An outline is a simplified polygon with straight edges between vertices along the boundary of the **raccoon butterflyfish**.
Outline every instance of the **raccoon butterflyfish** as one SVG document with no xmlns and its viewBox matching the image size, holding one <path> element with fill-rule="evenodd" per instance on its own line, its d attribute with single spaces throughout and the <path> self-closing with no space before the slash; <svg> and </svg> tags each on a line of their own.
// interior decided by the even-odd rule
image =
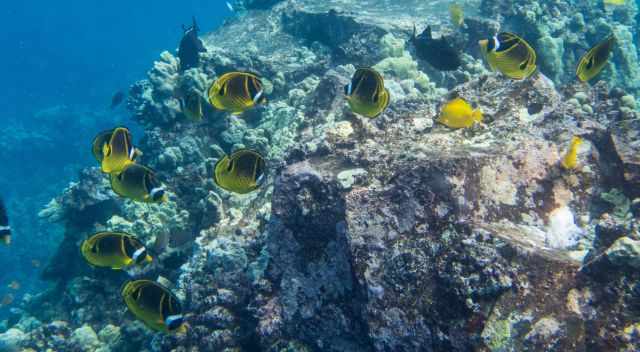
<svg viewBox="0 0 640 352">
<path fill-rule="evenodd" d="M 446 103 L 442 108 L 438 122 L 452 128 L 466 128 L 471 126 L 475 123 L 481 122 L 483 118 L 482 112 L 478 109 L 473 109 L 471 105 L 461 98 L 457 98 Z"/>
<path fill-rule="evenodd" d="M 21 286 L 21 285 L 18 281 L 14 280 L 7 286 L 7 287 L 13 290 L 19 290 Z"/>
<path fill-rule="evenodd" d="M 121 291 L 121 294 L 129 310 L 139 319 L 145 323 L 151 329 L 167 333 L 170 332 L 185 333 L 187 329 L 184 319 L 180 302 L 176 296 L 166 287 L 154 281 L 148 280 L 136 280 L 125 283 Z"/>
<path fill-rule="evenodd" d="M 183 27 L 184 34 L 179 44 L 178 52 L 179 64 L 179 71 L 182 72 L 188 69 L 200 66 L 200 52 L 206 52 L 206 49 L 202 42 L 198 37 L 199 28 L 194 17 L 191 27 Z"/>
<path fill-rule="evenodd" d="M 190 120 L 198 122 L 202 120 L 203 116 L 202 100 L 203 100 L 202 96 L 197 92 L 192 92 L 184 96 L 179 98 L 180 107 L 183 114 Z"/>
<path fill-rule="evenodd" d="M 92 144 L 92 152 L 94 156 L 101 164 L 101 171 L 107 173 L 119 173 L 127 166 L 133 163 L 136 157 L 142 153 L 132 146 L 132 137 L 130 131 L 124 127 L 118 127 L 114 129 L 102 132 L 95 137 Z"/>
<path fill-rule="evenodd" d="M 8 246 L 11 242 L 11 229 L 9 225 L 9 222 L 6 208 L 2 199 L 0 197 L 0 241 Z"/>
<path fill-rule="evenodd" d="M 242 149 L 220 159 L 214 166 L 214 181 L 220 187 L 228 191 L 243 194 L 248 193 L 258 188 L 264 179 L 266 164 L 262 155 L 255 151 L 247 149 Z"/>
<path fill-rule="evenodd" d="M 480 48 L 492 70 L 496 70 L 513 79 L 519 80 L 527 78 L 533 74 L 536 70 L 536 54 L 533 48 L 523 39 L 512 33 L 506 32 L 502 32 L 492 38 L 479 41 Z"/>
<path fill-rule="evenodd" d="M 461 66 L 461 61 L 459 51 L 454 48 L 444 36 L 434 40 L 432 36 L 431 26 L 428 26 L 420 35 L 416 36 L 416 29 L 414 25 L 413 35 L 411 40 L 416 50 L 416 53 L 419 58 L 426 61 L 435 68 L 442 71 L 452 71 Z"/>
<path fill-rule="evenodd" d="M 611 35 L 593 47 L 585 54 L 581 58 L 577 67 L 576 74 L 580 81 L 586 82 L 592 79 L 599 74 L 606 64 L 606 63 L 616 41 L 614 36 Z"/>
<path fill-rule="evenodd" d="M 129 164 L 120 174 L 111 174 L 110 178 L 112 190 L 117 194 L 123 197 L 131 199 L 135 201 L 150 203 L 157 203 L 167 201 L 167 195 L 165 189 L 157 179 L 153 170 L 141 165 L 135 164 Z"/>
<path fill-rule="evenodd" d="M 113 109 L 115 108 L 123 102 L 125 98 L 125 93 L 122 91 L 117 91 L 112 97 L 111 105 L 110 108 Z"/>
<path fill-rule="evenodd" d="M 625 4 L 625 0 L 603 0 L 604 5 L 611 5 L 618 6 L 623 5 Z"/>
<path fill-rule="evenodd" d="M 459 27 L 463 25 L 464 19 L 464 12 L 461 6 L 457 3 L 454 3 L 449 6 L 449 11 L 451 20 L 454 25 Z"/>
<path fill-rule="evenodd" d="M 109 267 L 115 270 L 122 269 L 132 265 L 148 263 L 152 262 L 152 257 L 148 253 L 146 247 L 136 238 L 130 234 L 118 232 L 99 232 L 84 241 L 81 246 L 81 252 L 86 261 L 92 265 L 100 267 Z"/>
<path fill-rule="evenodd" d="M 561 161 L 561 165 L 566 169 L 574 169 L 578 164 L 577 160 L 577 156 L 578 150 L 580 146 L 583 142 L 582 137 L 574 136 L 571 141 L 569 148 L 566 154 Z"/>
<path fill-rule="evenodd" d="M 230 111 L 233 114 L 239 114 L 260 104 L 266 103 L 266 99 L 263 84 L 259 77 L 253 73 L 243 72 L 231 72 L 223 75 L 214 82 L 209 89 L 208 94 L 208 98 L 211 105 L 220 110 Z"/>
<path fill-rule="evenodd" d="M 348 104 L 353 112 L 370 118 L 374 118 L 381 114 L 388 106 L 390 102 L 390 92 L 385 88 L 383 78 L 378 72 L 371 68 L 362 67 L 357 69 L 352 78 L 350 83 L 344 87 L 344 91 Z"/>
</svg>

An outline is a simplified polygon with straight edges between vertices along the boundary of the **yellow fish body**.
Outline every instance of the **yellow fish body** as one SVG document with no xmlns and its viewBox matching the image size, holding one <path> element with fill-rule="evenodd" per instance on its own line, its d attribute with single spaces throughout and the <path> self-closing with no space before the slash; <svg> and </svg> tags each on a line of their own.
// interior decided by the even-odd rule
<svg viewBox="0 0 640 352">
<path fill-rule="evenodd" d="M 578 150 L 580 146 L 583 142 L 582 137 L 574 136 L 571 141 L 569 148 L 566 154 L 561 161 L 561 165 L 566 169 L 574 169 L 577 165 L 578 161 L 577 160 L 577 156 Z"/>
<path fill-rule="evenodd" d="M 129 310 L 140 320 L 153 330 L 168 333 L 172 332 L 181 333 L 185 333 L 187 329 L 185 324 L 180 302 L 174 294 L 169 289 L 154 281 L 148 280 L 137 280 L 128 282 L 122 287 L 121 294 Z"/>
<path fill-rule="evenodd" d="M 604 5 L 611 5 L 618 6 L 626 4 L 624 0 L 603 0 Z"/>
<path fill-rule="evenodd" d="M 377 117 L 387 108 L 390 102 L 390 92 L 385 88 L 383 78 L 378 72 L 371 68 L 358 68 L 354 74 L 350 83 L 344 87 L 344 90 L 348 104 L 353 112 L 371 118 Z"/>
<path fill-rule="evenodd" d="M 482 112 L 478 109 L 473 109 L 471 105 L 461 98 L 457 98 L 443 105 L 438 122 L 439 122 L 451 128 L 465 128 L 470 127 L 475 123 L 481 122 L 483 118 Z"/>
<path fill-rule="evenodd" d="M 247 149 L 242 149 L 224 157 L 218 161 L 214 167 L 214 181 L 220 187 L 228 191 L 243 194 L 248 193 L 258 188 L 264 179 L 266 164 L 263 157 L 258 152 Z"/>
<path fill-rule="evenodd" d="M 114 129 L 102 132 L 95 137 L 92 144 L 92 152 L 94 156 L 101 164 L 101 170 L 105 173 L 119 173 L 127 166 L 135 162 L 135 158 L 141 154 L 132 144 L 132 137 L 130 131 L 124 127 L 118 127 Z"/>
<path fill-rule="evenodd" d="M 585 82 L 589 81 L 599 74 L 606 64 L 606 63 L 616 41 L 614 36 L 610 35 L 609 37 L 597 44 L 584 54 L 580 60 L 576 70 L 576 74 L 580 81 Z"/>
<path fill-rule="evenodd" d="M 490 39 L 480 40 L 479 43 L 481 50 L 492 70 L 496 70 L 513 79 L 519 80 L 527 78 L 533 74 L 537 69 L 536 62 L 536 54 L 534 49 L 523 39 L 512 33 L 506 32 L 502 32 Z"/>
<path fill-rule="evenodd" d="M 117 194 L 123 197 L 131 199 L 135 201 L 149 203 L 159 203 L 167 201 L 167 197 L 165 189 L 157 179 L 154 171 L 144 166 L 136 164 L 129 164 L 120 174 L 111 174 L 110 178 L 112 190 Z"/>
<path fill-rule="evenodd" d="M 137 239 L 133 236 L 125 233 L 113 232 L 99 232 L 84 241 L 81 246 L 81 252 L 86 261 L 92 265 L 100 267 L 108 267 L 117 270 L 136 264 L 151 263 L 152 257 L 148 254 L 144 245 Z"/>
<path fill-rule="evenodd" d="M 217 109 L 231 112 L 233 114 L 239 114 L 260 104 L 266 103 L 263 84 L 259 77 L 254 74 L 246 72 L 231 72 L 223 75 L 216 80 L 211 86 L 208 92 L 209 103 Z"/>
<path fill-rule="evenodd" d="M 459 4 L 455 3 L 454 3 L 449 6 L 449 11 L 451 20 L 454 25 L 459 27 L 463 25 L 464 21 L 464 12 L 462 8 Z"/>
</svg>

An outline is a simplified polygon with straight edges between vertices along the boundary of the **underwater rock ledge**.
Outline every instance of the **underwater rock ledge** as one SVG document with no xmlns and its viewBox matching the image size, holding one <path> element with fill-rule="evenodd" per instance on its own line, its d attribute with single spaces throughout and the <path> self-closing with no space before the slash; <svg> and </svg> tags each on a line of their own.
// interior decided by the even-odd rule
<svg viewBox="0 0 640 352">
<path fill-rule="evenodd" d="M 636 82 L 623 79 L 639 68 L 630 58 L 639 51 L 632 40 L 624 43 L 633 53 L 614 53 L 609 83 L 570 84 L 567 71 L 543 59 L 542 74 L 517 82 L 487 71 L 472 46 L 493 24 L 471 15 L 467 29 L 454 34 L 442 12 L 423 1 L 399 0 L 384 10 L 363 11 L 371 2 L 247 1 L 252 9 L 202 38 L 207 51 L 201 54 L 201 66 L 180 73 L 178 57 L 165 51 L 150 70 L 148 79 L 133 84 L 127 106 L 146 131 L 137 146 L 144 152 L 140 161 L 156 170 L 169 191 L 168 203 L 143 205 L 116 197 L 98 168 L 87 169 L 39 215 L 65 225 L 65 239 L 42 275 L 57 284 L 52 290 L 26 297 L 0 336 L 0 349 L 21 351 L 403 351 L 638 350 L 640 346 L 640 256 L 640 236 L 638 232 L 639 122 L 635 104 Z M 132 233 L 158 254 L 153 264 L 131 275 L 149 278 L 166 277 L 183 303 L 189 328 L 185 335 L 154 333 L 125 311 L 118 292 L 128 274 L 87 266 L 77 247 L 88 234 L 107 229 Z M 569 2 L 538 3 L 531 0 L 505 7 L 502 2 L 482 1 L 482 10 L 498 15 L 501 25 L 539 38 L 532 42 L 561 52 L 562 62 L 574 56 L 591 30 L 571 23 L 607 15 L 597 6 L 580 5 L 579 11 L 550 22 L 551 15 L 572 8 Z M 175 93 L 204 92 L 219 75 L 237 68 L 262 74 L 269 103 L 237 117 L 204 106 L 202 122 L 188 120 Z M 455 74 L 441 74 L 419 62 L 407 41 L 410 21 L 423 25 L 426 19 L 440 32 L 464 42 L 463 65 Z M 212 181 L 215 161 L 240 148 L 252 148 L 266 157 L 268 168 L 264 183 L 257 191 L 239 196 L 222 190 Z M 388 111 L 373 120 L 352 114 L 341 92 L 358 66 L 368 64 L 381 70 L 393 99 Z M 454 131 L 436 122 L 441 105 L 458 96 L 483 108 L 484 124 Z M 577 153 L 578 167 L 567 171 L 560 163 L 575 134 L 585 139 Z M 615 12 L 608 28 L 635 29 L 636 4 L 628 3 L 628 17 Z M 571 31 L 558 32 L 565 23 Z"/>
</svg>

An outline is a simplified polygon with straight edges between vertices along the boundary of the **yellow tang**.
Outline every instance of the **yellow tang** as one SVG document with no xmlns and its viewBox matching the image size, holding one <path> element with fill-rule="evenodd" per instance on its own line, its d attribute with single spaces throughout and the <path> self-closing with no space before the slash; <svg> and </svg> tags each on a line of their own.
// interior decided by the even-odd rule
<svg viewBox="0 0 640 352">
<path fill-rule="evenodd" d="M 385 88 L 383 78 L 378 72 L 371 68 L 365 67 L 358 68 L 354 74 L 350 83 L 343 88 L 349 105 L 353 112 L 371 118 L 377 117 L 387 108 L 390 102 L 390 92 Z"/>
<path fill-rule="evenodd" d="M 223 75 L 216 80 L 211 86 L 208 92 L 209 103 L 219 110 L 229 111 L 233 114 L 239 114 L 260 104 L 266 103 L 266 98 L 264 92 L 263 83 L 257 75 L 246 72 L 231 72 Z"/>
<path fill-rule="evenodd" d="M 242 149 L 225 156 L 216 163 L 214 169 L 214 181 L 220 187 L 228 191 L 243 194 L 248 193 L 258 188 L 264 180 L 266 163 L 264 159 L 258 152 L 247 149 Z"/>
<path fill-rule="evenodd" d="M 571 141 L 569 148 L 566 154 L 561 161 L 561 165 L 566 169 L 574 169 L 577 165 L 577 154 L 579 146 L 583 143 L 582 137 L 574 136 Z"/>
<path fill-rule="evenodd" d="M 90 264 L 100 267 L 109 267 L 116 270 L 121 269 L 136 264 L 151 263 L 152 257 L 148 255 L 146 247 L 136 238 L 130 234 L 118 232 L 99 232 L 84 241 L 81 246 L 81 252 L 83 256 Z"/>
<path fill-rule="evenodd" d="M 459 4 L 455 3 L 454 3 L 449 6 L 449 11 L 452 23 L 458 27 L 463 25 L 464 19 L 464 12 L 462 8 Z"/>
<path fill-rule="evenodd" d="M 482 112 L 478 109 L 473 109 L 466 101 L 461 98 L 456 98 L 443 106 L 438 122 L 452 128 L 464 128 L 472 126 L 475 122 L 481 122 L 483 118 Z"/>
<path fill-rule="evenodd" d="M 202 120 L 203 116 L 202 99 L 201 95 L 197 92 L 192 92 L 186 96 L 179 99 L 180 107 L 182 112 L 185 116 L 191 120 L 198 122 Z"/>
<path fill-rule="evenodd" d="M 94 138 L 92 146 L 92 152 L 94 156 L 101 164 L 101 171 L 107 173 L 119 173 L 128 165 L 134 163 L 135 158 L 141 154 L 132 144 L 132 137 L 130 131 L 124 127 L 118 127 L 112 130 L 103 131 Z"/>
<path fill-rule="evenodd" d="M 598 75 L 605 65 L 616 41 L 614 36 L 611 35 L 593 47 L 585 54 L 581 58 L 577 67 L 576 74 L 580 81 L 586 82 L 592 79 L 597 75 Z"/>
<path fill-rule="evenodd" d="M 117 194 L 123 197 L 131 199 L 135 201 L 150 203 L 157 203 L 167 201 L 167 196 L 164 188 L 157 179 L 153 170 L 141 165 L 135 164 L 130 164 L 119 174 L 112 174 L 110 178 L 112 190 Z"/>
<path fill-rule="evenodd" d="M 126 282 L 121 291 L 121 294 L 129 310 L 139 319 L 144 322 L 147 326 L 155 331 L 185 333 L 187 329 L 185 324 L 180 302 L 174 294 L 167 288 L 156 282 L 149 280 L 137 280 Z"/>
<path fill-rule="evenodd" d="M 506 32 L 502 32 L 490 39 L 480 40 L 479 43 L 481 50 L 492 70 L 497 70 L 510 78 L 519 80 L 524 79 L 532 75 L 536 70 L 536 54 L 533 48 L 523 39 L 512 33 Z"/>
</svg>

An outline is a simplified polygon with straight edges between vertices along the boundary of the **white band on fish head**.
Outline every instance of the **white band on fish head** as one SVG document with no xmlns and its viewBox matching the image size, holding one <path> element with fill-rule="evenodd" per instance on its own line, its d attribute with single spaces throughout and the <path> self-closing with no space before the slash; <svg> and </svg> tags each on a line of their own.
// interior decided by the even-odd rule
<svg viewBox="0 0 640 352">
<path fill-rule="evenodd" d="M 351 95 L 352 91 L 352 82 L 349 82 L 348 86 L 347 87 L 347 94 L 346 94 L 347 96 Z"/>
<path fill-rule="evenodd" d="M 156 195 L 161 192 L 164 192 L 164 188 L 162 187 L 155 187 L 157 188 L 153 188 L 150 193 L 151 198 L 155 198 Z"/>
<path fill-rule="evenodd" d="M 263 90 L 259 90 L 256 94 L 253 99 L 253 103 L 256 104 L 257 104 L 260 99 L 262 96 L 264 91 Z"/>
<path fill-rule="evenodd" d="M 494 45 L 494 51 L 497 51 L 500 47 L 500 43 L 497 36 L 495 36 L 493 37 Z"/>
<path fill-rule="evenodd" d="M 165 325 L 170 329 L 176 329 L 183 324 L 183 317 L 180 313 L 179 315 L 171 315 L 165 318 Z"/>
<path fill-rule="evenodd" d="M 134 159 L 136 149 L 132 147 L 130 152 L 129 155 L 129 159 L 132 160 L 133 160 L 133 157 Z"/>
<path fill-rule="evenodd" d="M 144 253 L 146 253 L 146 248 L 144 247 L 140 247 L 142 248 L 137 249 L 133 254 L 132 258 L 134 262 L 137 262 L 139 257 Z"/>
<path fill-rule="evenodd" d="M 11 230 L 10 226 L 0 226 L 0 231 L 9 231 Z"/>
</svg>

